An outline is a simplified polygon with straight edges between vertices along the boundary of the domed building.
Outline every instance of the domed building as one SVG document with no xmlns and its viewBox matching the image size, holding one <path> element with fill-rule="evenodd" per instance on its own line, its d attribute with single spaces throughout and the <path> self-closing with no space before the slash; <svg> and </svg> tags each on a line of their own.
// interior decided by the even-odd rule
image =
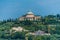
<svg viewBox="0 0 60 40">
<path fill-rule="evenodd" d="M 28 13 L 24 15 L 19 18 L 20 21 L 28 20 L 33 21 L 33 20 L 38 21 L 42 18 L 40 17 L 42 16 L 36 15 L 35 16 L 33 12 L 26 12 Z"/>
</svg>

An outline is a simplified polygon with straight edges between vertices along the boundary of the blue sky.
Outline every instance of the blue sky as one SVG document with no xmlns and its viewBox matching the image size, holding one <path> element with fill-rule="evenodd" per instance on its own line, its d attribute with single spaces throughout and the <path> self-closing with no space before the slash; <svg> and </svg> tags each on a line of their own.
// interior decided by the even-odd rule
<svg viewBox="0 0 60 40">
<path fill-rule="evenodd" d="M 38 15 L 42 15 L 43 16 L 51 14 L 55 15 L 56 14 L 60 14 L 60 0 L 0 0 L 0 20 L 12 18 L 16 18 L 22 16 L 24 14 L 26 14 L 30 9 L 34 14 Z"/>
</svg>

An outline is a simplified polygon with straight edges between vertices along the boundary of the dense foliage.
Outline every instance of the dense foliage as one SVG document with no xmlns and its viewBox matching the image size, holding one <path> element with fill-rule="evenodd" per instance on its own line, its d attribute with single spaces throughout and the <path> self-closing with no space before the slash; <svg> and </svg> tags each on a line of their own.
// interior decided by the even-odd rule
<svg viewBox="0 0 60 40">
<path fill-rule="evenodd" d="M 11 33 L 9 32 L 12 27 L 16 27 L 20 26 L 26 29 L 27 30 L 29 30 L 29 32 L 34 32 L 40 30 L 47 32 L 45 33 L 50 33 L 52 35 L 48 36 L 45 36 L 47 35 L 41 36 L 42 35 L 38 36 L 28 35 L 27 38 L 28 36 L 28 40 L 59 40 L 60 36 L 60 15 L 47 15 L 49 16 L 41 17 L 43 18 L 38 21 L 29 21 L 31 20 L 20 21 L 17 19 L 12 19 L 4 20 L 0 22 L 0 38 L 3 39 L 9 39 L 13 40 L 11 39 L 18 40 L 26 40 L 26 34 L 27 32 L 22 31 L 24 32 L 19 32 Z"/>
</svg>

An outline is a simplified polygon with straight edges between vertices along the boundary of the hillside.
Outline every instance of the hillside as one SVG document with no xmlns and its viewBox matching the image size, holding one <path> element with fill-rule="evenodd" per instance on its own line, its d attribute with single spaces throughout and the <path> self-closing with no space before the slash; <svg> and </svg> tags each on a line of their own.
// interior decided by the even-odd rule
<svg viewBox="0 0 60 40">
<path fill-rule="evenodd" d="M 32 39 L 33 37 L 31 38 L 31 36 L 34 36 L 34 35 L 31 35 L 31 33 L 33 34 L 33 33 L 35 33 L 36 31 L 38 32 L 38 30 L 45 32 L 45 33 L 50 33 L 51 34 L 50 37 L 53 37 L 54 38 L 54 35 L 57 36 L 56 38 L 58 37 L 58 35 L 60 35 L 60 25 L 59 24 L 60 24 L 60 21 L 59 21 L 60 20 L 60 17 L 58 17 L 56 18 L 56 16 L 53 15 L 49 15 L 41 19 L 40 19 L 40 21 L 30 21 L 30 20 L 21 21 L 17 19 L 13 20 L 13 19 L 8 19 L 8 20 L 5 20 L 0 22 L 0 38 L 5 38 L 5 39 L 8 39 L 11 38 L 11 39 L 22 39 L 22 40 L 25 40 L 25 37 L 27 33 L 30 33 L 28 36 L 28 38 Z M 15 32 L 15 33 L 13 33 L 14 32 L 14 30 L 11 32 L 10 31 L 11 29 L 15 27 L 18 28 L 18 29 L 17 29 L 18 31 Z M 23 28 L 23 30 L 22 31 L 19 31 L 20 29 L 18 27 Z M 40 36 L 36 35 L 37 38 L 39 38 Z M 46 38 L 50 38 L 47 35 Z M 23 30 L 28 30 L 28 31 L 23 31 Z M 39 35 L 41 35 L 40 33 Z M 44 38 L 44 36 L 43 37 Z M 18 30 L 19 29 L 19 30 Z M 59 37 L 60 37 L 60 36 Z"/>
</svg>

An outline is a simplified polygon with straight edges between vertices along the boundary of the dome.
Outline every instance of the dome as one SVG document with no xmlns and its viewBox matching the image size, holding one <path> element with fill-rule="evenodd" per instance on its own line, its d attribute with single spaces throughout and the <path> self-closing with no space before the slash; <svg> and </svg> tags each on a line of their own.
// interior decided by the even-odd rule
<svg viewBox="0 0 60 40">
<path fill-rule="evenodd" d="M 26 14 L 33 14 L 33 12 L 29 12 Z"/>
</svg>

